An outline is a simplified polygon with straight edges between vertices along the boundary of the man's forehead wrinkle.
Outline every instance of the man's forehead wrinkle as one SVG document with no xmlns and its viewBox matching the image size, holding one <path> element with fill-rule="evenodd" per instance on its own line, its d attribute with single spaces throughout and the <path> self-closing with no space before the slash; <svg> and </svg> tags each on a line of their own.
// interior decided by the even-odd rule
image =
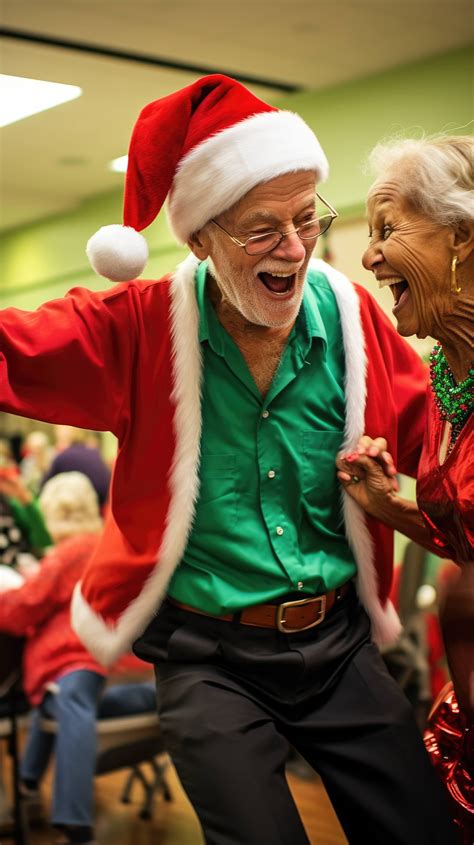
<svg viewBox="0 0 474 845">
<path fill-rule="evenodd" d="M 250 226 L 256 223 L 263 222 L 278 222 L 278 217 L 275 213 L 268 209 L 253 210 L 251 209 L 247 212 L 243 212 L 237 219 L 238 224 L 242 226 Z"/>
<path fill-rule="evenodd" d="M 234 221 L 240 226 L 247 227 L 263 222 L 268 222 L 277 224 L 281 222 L 281 215 L 269 209 L 264 208 L 258 209 L 253 209 L 251 208 L 247 211 L 243 211 L 240 216 L 238 213 Z M 300 214 L 307 210 L 316 208 L 315 197 L 310 197 L 298 211 L 297 214 Z"/>
</svg>

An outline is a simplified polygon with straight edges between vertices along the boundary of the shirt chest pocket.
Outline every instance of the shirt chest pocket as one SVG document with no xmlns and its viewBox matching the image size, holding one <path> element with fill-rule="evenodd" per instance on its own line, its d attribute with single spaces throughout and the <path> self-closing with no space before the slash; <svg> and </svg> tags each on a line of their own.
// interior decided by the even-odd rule
<svg viewBox="0 0 474 845">
<path fill-rule="evenodd" d="M 205 530 L 213 531 L 229 527 L 235 523 L 237 516 L 237 505 L 236 478 L 237 472 L 235 455 L 217 455 L 203 454 L 201 458 L 200 471 L 200 488 L 196 511 L 195 525 Z"/>
<path fill-rule="evenodd" d="M 343 431 L 314 430 L 302 432 L 302 442 L 303 464 L 302 485 L 304 498 L 309 506 L 318 509 L 323 516 L 335 505 L 339 506 L 339 484 L 336 474 L 336 457 L 341 447 L 344 435 Z"/>
</svg>

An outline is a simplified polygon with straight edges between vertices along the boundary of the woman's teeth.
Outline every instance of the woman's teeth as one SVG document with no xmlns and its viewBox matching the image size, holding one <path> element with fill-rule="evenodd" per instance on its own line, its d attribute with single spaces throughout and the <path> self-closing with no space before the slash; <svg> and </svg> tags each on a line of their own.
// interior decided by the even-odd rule
<svg viewBox="0 0 474 845">
<path fill-rule="evenodd" d="M 401 277 L 394 276 L 392 277 L 386 277 L 377 279 L 379 288 L 382 288 L 386 286 L 390 287 L 395 302 L 395 306 L 397 306 L 404 292 L 409 290 L 409 286 L 406 280 Z"/>
<path fill-rule="evenodd" d="M 398 277 L 394 276 L 395 277 L 390 277 L 378 279 L 378 285 L 380 289 L 386 286 L 391 286 L 401 282 L 406 281 L 402 277 Z"/>
</svg>

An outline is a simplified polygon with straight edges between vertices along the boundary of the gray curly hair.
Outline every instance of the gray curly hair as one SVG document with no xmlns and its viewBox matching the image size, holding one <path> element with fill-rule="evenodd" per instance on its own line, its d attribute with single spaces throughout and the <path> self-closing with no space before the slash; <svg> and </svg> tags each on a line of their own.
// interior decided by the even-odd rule
<svg viewBox="0 0 474 845">
<path fill-rule="evenodd" d="M 91 482 L 83 473 L 72 471 L 58 474 L 46 482 L 39 496 L 39 503 L 49 532 L 55 542 L 78 534 L 99 532 L 102 526 L 97 495 Z"/>
<path fill-rule="evenodd" d="M 431 138 L 394 140 L 376 145 L 369 156 L 369 167 L 376 177 L 369 191 L 369 196 L 377 185 L 395 176 L 403 194 L 415 208 L 425 214 L 432 220 L 442 225 L 450 225 L 463 221 L 474 221 L 474 136 L 440 136 Z"/>
</svg>

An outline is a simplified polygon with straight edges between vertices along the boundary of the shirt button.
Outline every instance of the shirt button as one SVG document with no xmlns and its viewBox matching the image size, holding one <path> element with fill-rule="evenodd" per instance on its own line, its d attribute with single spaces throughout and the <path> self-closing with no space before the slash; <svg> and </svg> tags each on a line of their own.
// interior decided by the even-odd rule
<svg viewBox="0 0 474 845">
<path fill-rule="evenodd" d="M 277 526 L 276 531 L 277 535 L 279 536 L 283 535 L 284 531 L 284 530 L 281 526 Z"/>
<path fill-rule="evenodd" d="M 267 419 L 269 416 L 269 412 L 266 408 L 262 413 L 262 418 Z"/>
<path fill-rule="evenodd" d="M 276 474 L 274 470 L 270 470 L 269 472 L 268 470 L 268 478 L 272 479 L 274 478 Z"/>
<path fill-rule="evenodd" d="M 298 581 L 297 586 L 298 590 L 302 590 L 304 586 L 304 583 L 302 581 Z"/>
</svg>

